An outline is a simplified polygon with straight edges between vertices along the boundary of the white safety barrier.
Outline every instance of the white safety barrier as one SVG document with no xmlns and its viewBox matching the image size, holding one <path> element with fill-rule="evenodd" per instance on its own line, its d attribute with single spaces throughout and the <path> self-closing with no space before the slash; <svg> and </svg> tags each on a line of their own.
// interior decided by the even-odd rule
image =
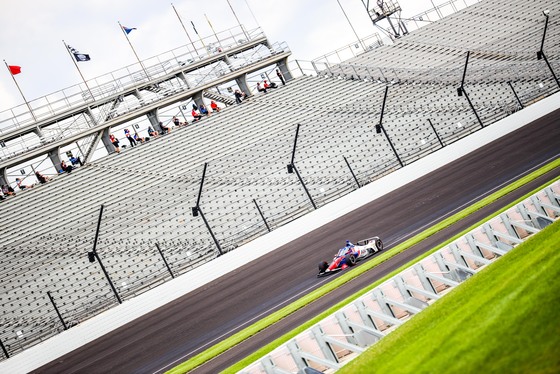
<svg viewBox="0 0 560 374">
<path fill-rule="evenodd" d="M 337 370 L 432 303 L 528 238 L 560 218 L 560 180 L 507 210 L 388 280 L 360 298 L 301 333 L 263 358 L 240 371 L 241 374 L 265 374 L 331 372 Z"/>
</svg>

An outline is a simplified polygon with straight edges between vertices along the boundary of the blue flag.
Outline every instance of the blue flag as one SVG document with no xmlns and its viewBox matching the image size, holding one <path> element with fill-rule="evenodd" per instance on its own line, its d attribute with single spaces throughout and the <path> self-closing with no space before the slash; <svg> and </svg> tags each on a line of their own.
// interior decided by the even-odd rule
<svg viewBox="0 0 560 374">
<path fill-rule="evenodd" d="M 128 28 L 124 26 L 122 26 L 122 27 L 126 34 L 129 34 L 132 30 L 136 30 L 136 28 Z"/>
</svg>

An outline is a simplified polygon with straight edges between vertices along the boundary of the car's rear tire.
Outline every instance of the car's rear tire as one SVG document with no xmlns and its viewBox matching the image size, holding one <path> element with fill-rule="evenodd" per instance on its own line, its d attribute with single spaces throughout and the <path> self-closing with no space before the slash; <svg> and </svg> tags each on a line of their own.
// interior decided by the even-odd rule
<svg viewBox="0 0 560 374">
<path fill-rule="evenodd" d="M 375 245 L 378 251 L 384 250 L 383 249 L 383 243 L 381 239 L 377 239 Z"/>
<path fill-rule="evenodd" d="M 321 262 L 320 262 L 318 266 L 319 268 L 319 273 L 323 273 L 327 270 L 328 266 L 328 263 L 325 261 Z"/>
<path fill-rule="evenodd" d="M 346 264 L 349 266 L 354 266 L 356 263 L 356 259 L 354 255 L 353 254 L 349 254 L 347 255 L 346 256 Z"/>
</svg>

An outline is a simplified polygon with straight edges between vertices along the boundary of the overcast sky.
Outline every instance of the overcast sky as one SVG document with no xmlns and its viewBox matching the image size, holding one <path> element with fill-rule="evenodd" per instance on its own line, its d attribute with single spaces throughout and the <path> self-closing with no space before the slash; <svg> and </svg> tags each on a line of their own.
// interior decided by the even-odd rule
<svg viewBox="0 0 560 374">
<path fill-rule="evenodd" d="M 158 0 L 54 0 L 48 1 L 26 0 L 0 0 L 0 55 L 8 64 L 21 66 L 23 72 L 15 76 L 25 97 L 29 101 L 79 83 L 81 79 L 61 40 L 91 57 L 91 61 L 79 63 L 84 77 L 88 80 L 136 62 L 135 57 L 118 25 L 119 20 L 123 26 L 138 28 L 128 35 L 139 57 L 143 60 L 186 44 L 188 40 L 170 2 Z M 311 60 L 355 41 L 356 37 L 342 11 L 342 6 L 359 37 L 364 38 L 378 31 L 372 24 L 361 0 L 230 0 L 230 4 L 246 29 L 261 27 L 271 42 L 287 42 L 292 52 L 292 59 Z M 174 4 L 192 38 L 197 39 L 189 21 L 193 21 L 201 37 L 213 36 L 205 14 L 216 32 L 238 26 L 237 22 L 226 0 L 195 1 L 191 0 L 173 0 Z M 3 65 L 0 69 L 0 112 L 22 104 L 23 100 L 7 69 Z M 432 7 L 432 3 L 441 4 L 444 0 L 401 0 L 402 16 L 412 16 Z"/>
</svg>

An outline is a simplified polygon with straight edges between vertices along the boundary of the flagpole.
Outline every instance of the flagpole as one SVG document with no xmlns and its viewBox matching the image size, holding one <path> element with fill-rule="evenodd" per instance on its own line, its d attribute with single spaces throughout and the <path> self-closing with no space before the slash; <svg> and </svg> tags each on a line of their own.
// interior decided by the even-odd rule
<svg viewBox="0 0 560 374">
<path fill-rule="evenodd" d="M 6 66 L 6 67 L 10 73 L 15 84 L 31 114 L 35 122 L 37 119 L 29 103 L 26 99 L 18 83 L 9 67 L 9 66 L 5 60 L 3 60 Z"/>
<path fill-rule="evenodd" d="M 251 13 L 252 17 L 259 28 L 261 28 L 261 27 L 252 10 L 248 2 L 246 1 L 248 0 L 244 0 L 248 9 L 249 9 L 250 13 Z"/>
<path fill-rule="evenodd" d="M 193 27 L 193 29 L 199 38 L 199 42 L 200 41 L 204 48 L 204 51 L 205 49 L 208 55 L 209 53 L 209 51 L 207 49 L 205 44 L 199 34 L 195 27 L 195 26 L 192 20 L 190 21 Z"/>
<path fill-rule="evenodd" d="M 204 15 L 211 29 L 214 34 L 215 38 L 216 38 L 221 50 L 223 50 L 221 43 L 211 23 L 209 19 L 205 13 Z"/>
<path fill-rule="evenodd" d="M 189 34 L 188 33 L 186 28 L 181 18 L 173 4 L 172 2 L 171 5 L 177 16 L 177 17 L 183 28 L 185 33 L 187 36 L 197 56 L 199 56 L 198 52 Z M 192 57 L 192 54 L 191 55 Z"/>
<path fill-rule="evenodd" d="M 237 21 L 237 22 L 241 28 L 247 40 L 249 40 L 249 37 L 244 28 L 240 22 L 235 11 L 234 10 L 229 0 L 227 0 L 227 2 L 233 14 Z"/>
<path fill-rule="evenodd" d="M 130 41 L 126 32 L 123 27 L 120 23 L 120 21 L 118 21 L 119 26 L 131 48 L 136 58 L 145 74 L 148 79 L 150 79 L 150 78 L 143 64 L 139 58 L 133 46 Z"/>
<path fill-rule="evenodd" d="M 81 77 L 87 89 L 91 96 L 92 100 L 96 101 L 95 100 L 95 99 L 92 92 L 83 75 L 76 61 L 75 56 L 73 56 L 70 50 L 68 45 L 66 44 L 64 40 L 62 40 L 63 43 L 66 49 Z"/>
</svg>

